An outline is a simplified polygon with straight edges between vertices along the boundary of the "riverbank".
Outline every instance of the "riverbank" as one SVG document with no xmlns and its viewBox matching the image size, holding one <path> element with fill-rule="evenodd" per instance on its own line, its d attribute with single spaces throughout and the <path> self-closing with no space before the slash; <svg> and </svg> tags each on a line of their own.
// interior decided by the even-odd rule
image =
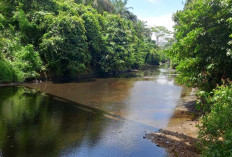
<svg viewBox="0 0 232 157">
<path fill-rule="evenodd" d="M 14 86 L 18 86 L 22 85 L 26 83 L 34 83 L 38 84 L 44 82 L 50 81 L 58 83 L 71 82 L 81 82 L 89 79 L 102 78 L 107 78 L 114 77 L 112 78 L 123 77 L 135 77 L 137 73 L 141 72 L 142 71 L 156 68 L 160 65 L 145 65 L 140 68 L 142 69 L 133 69 L 125 71 L 123 71 L 115 73 L 99 73 L 95 72 L 92 70 L 90 71 L 79 75 L 74 78 L 53 78 L 47 74 L 42 74 L 37 78 L 33 79 L 29 81 L 29 80 L 22 82 L 17 82 L 1 83 L 0 81 L 0 87 Z M 162 65 L 163 63 L 159 64 Z"/>
<path fill-rule="evenodd" d="M 194 116 L 196 112 L 194 105 L 195 105 L 196 98 L 195 93 L 196 93 L 196 89 L 192 89 L 191 93 L 185 97 L 183 99 L 183 103 L 182 103 L 176 107 L 174 114 L 169 123 L 167 127 L 159 130 L 158 132 L 148 134 L 147 133 L 145 137 L 155 143 L 156 143 L 157 146 L 165 148 L 168 153 L 168 157 L 198 157 L 200 152 L 198 150 L 195 145 L 196 145 L 198 133 L 198 128 L 196 127 L 199 123 L 199 121 Z"/>
</svg>

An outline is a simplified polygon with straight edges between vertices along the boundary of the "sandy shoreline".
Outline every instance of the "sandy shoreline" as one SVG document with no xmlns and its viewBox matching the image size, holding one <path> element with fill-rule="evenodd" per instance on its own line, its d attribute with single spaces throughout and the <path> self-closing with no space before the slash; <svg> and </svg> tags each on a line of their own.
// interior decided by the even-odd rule
<svg viewBox="0 0 232 157">
<path fill-rule="evenodd" d="M 197 136 L 198 128 L 195 126 L 199 124 L 199 120 L 194 119 L 194 113 L 196 112 L 194 108 L 196 97 L 195 95 L 196 89 L 192 89 L 192 90 L 189 95 L 185 96 L 183 99 L 183 103 L 182 103 L 176 107 L 175 112 L 169 123 L 167 127 L 163 129 L 161 129 L 157 132 L 148 134 L 147 133 L 145 137 L 155 143 L 156 143 L 157 146 L 165 148 L 168 153 L 168 157 L 197 157 L 199 156 L 199 152 L 196 147 L 195 145 L 197 141 Z"/>
</svg>

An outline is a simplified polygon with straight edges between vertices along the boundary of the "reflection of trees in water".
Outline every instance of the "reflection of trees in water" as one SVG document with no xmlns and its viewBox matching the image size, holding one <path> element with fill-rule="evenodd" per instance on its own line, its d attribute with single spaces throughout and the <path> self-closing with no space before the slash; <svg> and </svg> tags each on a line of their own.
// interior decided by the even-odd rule
<svg viewBox="0 0 232 157">
<path fill-rule="evenodd" d="M 152 67 L 152 68 L 144 70 L 140 72 L 140 76 L 153 77 L 155 77 L 159 75 L 160 74 L 160 70 L 157 69 L 157 67 Z"/>
<path fill-rule="evenodd" d="M 55 98 L 51 96 L 47 96 L 24 88 L 10 87 L 0 88 L 0 148 L 3 156 L 57 156 L 58 153 L 69 145 L 74 144 L 77 146 L 81 145 L 83 142 L 87 142 L 91 146 L 96 145 L 100 139 L 102 131 L 106 126 L 108 124 L 102 113 L 95 110 L 76 108 L 70 103 Z"/>
<path fill-rule="evenodd" d="M 127 109 L 127 104 L 126 106 L 125 102 L 128 98 L 130 95 L 130 91 L 133 87 L 136 80 L 132 79 L 118 78 L 99 78 L 92 82 L 80 82 L 76 83 L 74 82 L 59 84 L 50 82 L 46 82 L 38 84 L 27 84 L 28 87 L 38 89 L 44 91 L 44 92 L 61 98 L 67 100 L 77 103 L 83 104 L 90 107 L 94 108 L 98 108 L 100 110 L 120 115 Z"/>
</svg>

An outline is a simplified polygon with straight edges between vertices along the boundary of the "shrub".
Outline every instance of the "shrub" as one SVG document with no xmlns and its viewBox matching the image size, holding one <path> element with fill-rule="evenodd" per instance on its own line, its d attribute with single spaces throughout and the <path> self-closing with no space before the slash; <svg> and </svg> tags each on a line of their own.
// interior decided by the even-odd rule
<svg viewBox="0 0 232 157">
<path fill-rule="evenodd" d="M 33 45 L 29 44 L 30 45 L 23 46 L 20 41 L 20 37 L 19 33 L 15 33 L 15 36 L 11 33 L 15 31 L 6 29 L 5 31 L 1 31 L 0 40 L 0 48 L 1 54 L 0 59 L 5 60 L 3 65 L 7 67 L 9 67 L 5 69 L 10 69 L 12 68 L 14 70 L 10 70 L 12 74 L 6 73 L 10 76 L 14 77 L 8 79 L 10 80 L 4 79 L 4 82 L 12 82 L 17 81 L 22 82 L 28 79 L 36 78 L 39 74 L 37 73 L 42 70 L 42 62 L 38 52 L 35 51 Z"/>
<path fill-rule="evenodd" d="M 44 34 L 42 38 L 42 42 L 39 47 L 41 48 L 40 52 L 43 58 L 47 64 L 48 69 L 52 74 L 54 76 L 62 77 L 66 76 L 67 77 L 71 77 L 76 75 L 86 70 L 89 65 L 90 61 L 90 55 L 88 49 L 87 39 L 85 34 L 86 30 L 85 30 L 83 22 L 81 18 L 76 16 L 71 16 L 64 14 L 66 13 L 62 13 L 57 16 L 49 15 L 45 16 L 48 28 L 47 33 Z"/>
<path fill-rule="evenodd" d="M 86 12 L 81 16 L 84 22 L 84 27 L 85 25 L 87 39 L 88 43 L 89 51 L 91 53 L 92 61 L 91 60 L 92 64 L 90 65 L 96 69 L 100 68 L 98 64 L 101 57 L 101 53 L 104 53 L 104 48 L 105 50 L 103 38 L 100 29 L 101 31 L 100 25 L 98 20 L 98 16 L 90 12 Z"/>
<path fill-rule="evenodd" d="M 105 32 L 106 49 L 104 53 L 103 52 L 99 65 L 100 63 L 101 70 L 104 72 L 115 72 L 124 71 L 131 68 L 130 57 L 133 56 L 133 44 L 132 40 L 133 36 L 132 35 L 132 31 L 129 26 L 130 26 L 129 21 L 125 19 L 121 18 L 118 15 L 106 14 L 104 16 L 106 19 L 105 25 L 105 29 L 104 34 Z"/>
<path fill-rule="evenodd" d="M 146 64 L 155 65 L 159 65 L 160 57 L 157 52 L 153 51 L 148 52 L 146 55 L 146 59 L 145 57 Z"/>
<path fill-rule="evenodd" d="M 224 82 L 220 81 L 228 78 L 232 78 L 232 74 L 231 67 L 232 63 L 231 54 L 231 34 L 232 30 L 231 23 L 232 23 L 231 16 L 231 12 L 232 4 L 230 0 L 190 0 L 185 6 L 183 10 L 177 12 L 174 16 L 174 20 L 176 23 L 175 28 L 176 32 L 175 35 L 177 43 L 174 43 L 172 56 L 177 59 L 180 63 L 178 70 L 182 73 L 179 76 L 181 83 L 185 83 L 192 86 L 200 88 L 201 90 L 210 91 L 215 88 L 218 84 L 220 85 Z"/>
<path fill-rule="evenodd" d="M 21 48 L 14 52 L 13 58 L 13 62 L 11 62 L 11 64 L 16 73 L 17 79 L 17 81 L 22 82 L 26 80 L 27 79 L 34 79 L 38 76 L 39 76 L 38 72 L 42 70 L 42 62 L 40 57 L 38 53 L 34 50 L 33 45 L 28 45 L 24 47 L 19 47 Z"/>
<path fill-rule="evenodd" d="M 11 65 L 2 59 L 0 59 L 0 83 L 5 83 L 14 82 L 15 80 L 16 75 L 15 74 L 14 70 Z"/>
<path fill-rule="evenodd" d="M 203 144 L 207 147 L 204 151 L 203 155 L 211 157 L 215 156 L 220 156 L 224 157 L 228 156 L 232 156 L 232 117 L 231 119 L 232 111 L 232 85 L 226 86 L 222 85 L 222 86 L 216 88 L 211 94 L 211 96 L 207 95 L 205 97 L 206 101 L 204 102 L 208 104 L 212 104 L 210 107 L 211 112 L 210 112 L 203 117 L 202 122 L 202 126 L 200 126 L 200 132 L 199 136 Z"/>
</svg>

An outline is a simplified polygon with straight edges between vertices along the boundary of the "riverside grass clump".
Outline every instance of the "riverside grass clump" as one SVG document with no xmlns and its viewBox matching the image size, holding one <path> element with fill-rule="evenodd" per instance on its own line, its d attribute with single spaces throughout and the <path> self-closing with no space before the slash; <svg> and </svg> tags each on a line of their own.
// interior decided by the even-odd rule
<svg viewBox="0 0 232 157">
<path fill-rule="evenodd" d="M 139 68 L 145 64 L 158 64 L 160 59 L 155 42 L 151 40 L 151 32 L 142 21 L 138 20 L 136 16 L 129 12 L 117 12 L 116 5 L 112 3 L 108 0 L 102 7 L 94 3 L 74 0 L 43 0 L 39 1 L 23 0 L 15 0 L 11 3 L 7 0 L 0 0 L 0 54 L 2 67 L 6 67 L 1 77 L 0 82 L 12 82 L 17 81 L 21 82 L 30 79 L 36 79 L 42 73 L 47 73 L 47 76 L 58 79 L 67 78 L 74 78 L 83 73 L 94 70 L 99 73 L 114 73 L 129 70 L 132 68 Z M 126 10 L 125 5 L 122 9 Z M 111 7 L 106 7 L 108 5 Z"/>
</svg>

